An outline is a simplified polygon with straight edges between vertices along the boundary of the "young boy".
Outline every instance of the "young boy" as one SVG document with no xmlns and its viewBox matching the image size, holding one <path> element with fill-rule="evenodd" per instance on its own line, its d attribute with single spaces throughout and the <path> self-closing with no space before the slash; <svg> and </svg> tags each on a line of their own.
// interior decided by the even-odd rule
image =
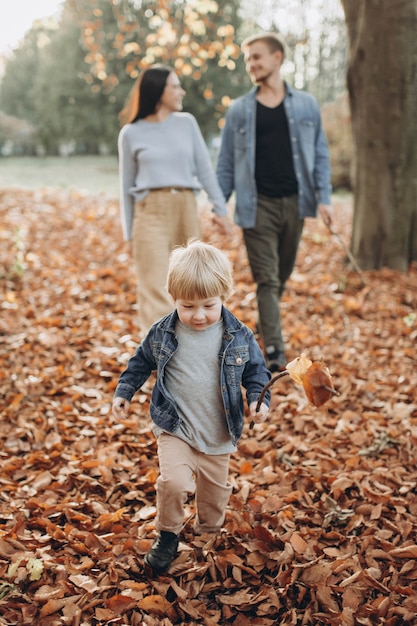
<svg viewBox="0 0 417 626">
<path fill-rule="evenodd" d="M 157 441 L 160 474 L 156 482 L 157 502 L 156 529 L 159 533 L 150 551 L 145 557 L 145 563 L 157 574 L 167 571 L 177 554 L 180 532 L 184 523 L 184 506 L 189 496 L 195 493 L 196 517 L 194 528 L 197 533 L 216 532 L 223 524 L 232 487 L 228 480 L 230 454 L 234 452 L 244 424 L 244 408 L 241 386 L 245 387 L 251 420 L 262 423 L 268 414 L 270 393 L 256 413 L 256 404 L 263 387 L 271 379 L 264 358 L 251 330 L 239 321 L 223 304 L 231 291 L 233 283 L 231 267 L 226 255 L 211 245 L 193 239 L 186 247 L 176 248 L 171 254 L 167 280 L 167 289 L 175 304 L 175 310 L 153 325 L 120 377 L 113 401 L 113 414 L 118 419 L 127 417 L 132 397 L 156 369 L 156 380 L 151 399 L 150 412 Z"/>
</svg>

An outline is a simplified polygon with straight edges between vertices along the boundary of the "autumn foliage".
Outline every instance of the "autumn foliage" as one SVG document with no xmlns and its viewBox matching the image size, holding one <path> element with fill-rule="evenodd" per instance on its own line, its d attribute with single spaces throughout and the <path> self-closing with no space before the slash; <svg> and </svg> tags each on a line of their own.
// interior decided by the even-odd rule
<svg viewBox="0 0 417 626">
<path fill-rule="evenodd" d="M 143 570 L 143 557 L 154 539 L 156 447 L 150 428 L 148 393 L 137 393 L 128 419 L 117 424 L 111 416 L 111 399 L 119 375 L 137 344 L 136 286 L 131 260 L 122 241 L 117 200 L 59 190 L 20 191 L 8 189 L 0 191 L 1 331 L 0 339 L 1 435 L 0 506 L 0 624 L 77 625 L 118 624 L 171 626 L 175 624 L 255 626 L 290 625 L 385 625 L 416 624 L 417 606 L 417 478 L 416 455 L 417 433 L 416 350 L 417 328 L 417 268 L 403 274 L 392 271 L 364 272 L 365 283 L 346 265 L 344 250 L 319 220 L 307 220 L 296 268 L 282 302 L 283 323 L 289 344 L 288 361 L 305 353 L 312 362 L 325 362 L 335 391 L 319 408 L 309 401 L 304 388 L 286 375 L 272 386 L 272 411 L 266 423 L 245 428 L 238 452 L 231 459 L 232 494 L 224 528 L 218 535 L 195 536 L 192 531 L 193 501 L 181 539 L 180 552 L 169 574 L 151 580 Z M 255 329 L 256 313 L 254 290 L 239 229 L 235 228 L 229 240 L 220 238 L 204 212 L 204 239 L 228 250 L 235 272 L 235 291 L 228 304 L 233 312 Z M 335 200 L 336 228 L 348 241 L 351 215 L 349 201 Z"/>
<path fill-rule="evenodd" d="M 82 42 L 87 52 L 86 61 L 90 66 L 92 76 L 102 82 L 104 89 L 110 91 L 118 84 L 119 78 L 110 68 L 109 57 L 123 60 L 126 74 L 132 78 L 137 78 L 141 69 L 145 68 L 156 62 L 172 65 L 179 75 L 199 80 L 207 69 L 208 60 L 216 59 L 219 66 L 231 70 L 235 69 L 235 60 L 241 53 L 239 46 L 234 40 L 235 35 L 234 28 L 230 22 L 231 16 L 228 9 L 214 0 L 195 0 L 177 4 L 174 8 L 171 1 L 146 2 L 143 6 L 109 1 L 109 6 L 99 8 L 96 1 L 88 0 L 81 6 L 75 4 L 77 13 L 81 19 Z M 111 55 L 105 52 L 111 41 Z M 117 28 L 113 33 L 110 24 L 117 24 Z M 112 15 L 111 21 L 106 14 L 109 10 Z"/>
</svg>

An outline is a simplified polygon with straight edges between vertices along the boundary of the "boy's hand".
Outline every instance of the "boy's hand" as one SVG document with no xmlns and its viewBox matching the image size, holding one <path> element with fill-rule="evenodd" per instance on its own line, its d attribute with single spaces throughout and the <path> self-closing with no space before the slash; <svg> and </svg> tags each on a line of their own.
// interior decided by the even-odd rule
<svg viewBox="0 0 417 626">
<path fill-rule="evenodd" d="M 112 412 L 114 417 L 119 420 L 127 417 L 129 411 L 130 405 L 129 401 L 121 397 L 116 397 L 113 401 L 112 408 Z"/>
<path fill-rule="evenodd" d="M 269 407 L 263 402 L 260 407 L 258 413 L 256 410 L 257 402 L 252 402 L 249 406 L 249 411 L 251 419 L 256 423 L 261 423 L 265 421 L 269 412 Z"/>
</svg>

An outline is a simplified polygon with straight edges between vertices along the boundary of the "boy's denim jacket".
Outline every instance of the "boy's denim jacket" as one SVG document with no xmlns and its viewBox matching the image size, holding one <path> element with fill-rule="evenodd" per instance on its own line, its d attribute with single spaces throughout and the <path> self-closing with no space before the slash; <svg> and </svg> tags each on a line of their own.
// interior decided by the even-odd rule
<svg viewBox="0 0 417 626">
<path fill-rule="evenodd" d="M 241 385 L 246 389 L 247 404 L 257 401 L 265 384 L 269 382 L 271 375 L 267 368 L 263 355 L 252 331 L 242 323 L 229 311 L 223 305 L 222 314 L 224 326 L 222 343 L 219 358 L 221 366 L 221 377 L 220 384 L 227 423 L 230 435 L 235 446 L 242 433 L 244 422 L 244 406 Z M 179 417 L 176 410 L 175 398 L 170 395 L 164 384 L 164 370 L 177 347 L 177 339 L 175 333 L 175 325 L 178 319 L 176 310 L 154 324 L 129 361 L 127 367 L 120 377 L 115 393 L 115 397 L 119 396 L 130 402 L 134 394 L 145 382 L 155 369 L 157 376 L 151 399 L 150 412 L 153 422 L 166 431 L 174 434 L 179 425 Z M 264 402 L 269 406 L 270 394 L 268 390 Z"/>
<path fill-rule="evenodd" d="M 286 83 L 286 95 L 283 102 L 287 118 L 293 157 L 294 168 L 298 184 L 298 203 L 300 218 L 316 216 L 318 204 L 331 204 L 331 171 L 328 144 L 322 128 L 320 108 L 312 95 L 306 92 L 294 89 Z M 256 99 L 257 87 L 234 101 L 226 115 L 226 122 L 222 134 L 221 146 L 216 168 L 217 178 L 226 200 L 236 191 L 235 221 L 243 228 L 253 228 L 256 222 L 257 194 L 255 174 L 256 126 Z"/>
</svg>

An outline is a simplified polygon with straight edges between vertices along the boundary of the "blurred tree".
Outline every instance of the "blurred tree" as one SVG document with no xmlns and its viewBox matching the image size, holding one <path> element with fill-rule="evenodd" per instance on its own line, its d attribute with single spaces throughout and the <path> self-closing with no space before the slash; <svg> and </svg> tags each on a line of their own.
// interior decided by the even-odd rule
<svg viewBox="0 0 417 626">
<path fill-rule="evenodd" d="M 64 144 L 72 144 L 76 152 L 97 153 L 101 146 L 115 146 L 117 139 L 117 98 L 109 97 L 85 80 L 89 67 L 85 60 L 85 54 L 80 43 L 80 24 L 70 6 L 64 6 L 59 31 L 52 35 L 48 47 L 41 51 L 41 61 L 37 70 L 33 91 L 39 139 L 46 148 L 48 153 L 55 152 Z"/>
<path fill-rule="evenodd" d="M 212 0 L 126 0 L 119 2 L 112 0 L 66 0 L 77 12 L 82 23 L 83 43 L 87 51 L 86 60 L 90 65 L 90 75 L 85 79 L 100 85 L 103 93 L 117 92 L 119 101 L 121 93 L 124 102 L 129 90 L 143 69 L 154 63 L 161 62 L 172 66 L 178 74 L 187 93 L 184 104 L 198 119 L 205 138 L 218 133 L 218 125 L 231 99 L 242 92 L 242 78 L 245 74 L 239 46 L 234 41 L 240 25 L 239 10 L 240 0 L 230 0 L 220 3 Z"/>
<path fill-rule="evenodd" d="M 395 2 L 391 0 L 357 1 L 342 0 L 348 29 L 350 54 L 348 70 L 348 87 L 352 121 L 354 152 L 354 214 L 351 249 L 363 269 L 376 269 L 385 266 L 402 271 L 407 270 L 411 261 L 417 261 L 417 82 L 416 78 L 417 56 L 417 0 Z"/>
<path fill-rule="evenodd" d="M 36 112 L 33 105 L 33 85 L 40 62 L 41 51 L 49 42 L 54 30 L 39 23 L 29 31 L 21 44 L 7 62 L 6 69 L 0 85 L 0 107 L 3 112 L 29 122 L 36 123 Z"/>
<path fill-rule="evenodd" d="M 29 122 L 6 114 L 0 111 L 0 153 L 2 156 L 21 155 L 34 155 L 36 146 L 34 128 Z"/>
<path fill-rule="evenodd" d="M 285 77 L 294 87 L 307 90 L 314 95 L 320 104 L 335 101 L 344 90 L 346 85 L 346 67 L 347 47 L 346 26 L 342 9 L 339 0 L 269 0 L 255 4 L 250 0 L 242 0 L 242 15 L 247 16 L 242 31 L 246 36 L 261 30 L 271 30 L 281 33 L 287 42 L 289 54 L 283 70 Z"/>
<path fill-rule="evenodd" d="M 31 121 L 38 127 L 40 139 L 49 152 L 56 152 L 63 143 L 75 142 L 77 151 L 97 152 L 103 144 L 116 153 L 116 141 L 119 128 L 118 114 L 132 85 L 143 68 L 158 61 L 175 66 L 187 93 L 183 106 L 196 116 L 207 140 L 218 134 L 226 110 L 232 100 L 251 87 L 239 45 L 245 36 L 265 27 L 276 29 L 281 22 L 283 0 L 273 0 L 256 4 L 247 0 L 112 0 L 65 0 L 60 23 L 51 28 L 46 23 L 33 28 L 6 66 L 6 71 L 0 90 L 3 110 L 18 117 Z M 294 45 L 298 42 L 309 65 L 298 64 L 302 55 L 296 54 L 289 65 L 290 83 L 310 89 L 321 102 L 337 96 L 330 89 L 344 74 L 343 55 L 336 52 L 330 31 L 337 27 L 329 11 L 325 22 L 330 32 L 315 36 L 315 45 L 304 46 L 310 25 L 306 18 L 288 24 L 288 29 L 302 26 L 300 34 L 294 35 Z M 295 11 L 311 9 L 300 0 L 288 0 L 293 10 L 285 14 L 293 16 Z M 292 47 L 290 30 L 285 33 Z M 314 69 L 315 62 L 320 63 L 320 71 Z M 317 56 L 312 53 L 313 48 L 321 51 Z M 321 0 L 326 5 L 336 0 Z M 315 7 L 319 0 L 311 0 Z M 270 12 L 263 11 L 268 4 Z"/>
</svg>

